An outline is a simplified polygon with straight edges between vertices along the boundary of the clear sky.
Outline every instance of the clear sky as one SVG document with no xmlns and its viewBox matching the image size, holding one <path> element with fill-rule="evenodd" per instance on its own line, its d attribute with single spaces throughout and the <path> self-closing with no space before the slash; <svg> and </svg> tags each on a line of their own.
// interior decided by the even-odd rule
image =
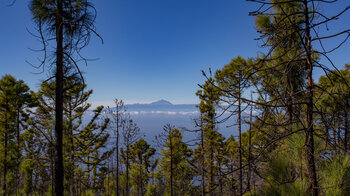
<svg viewBox="0 0 350 196">
<path fill-rule="evenodd" d="M 127 102 L 148 102 L 161 99 L 165 99 L 175 103 L 197 103 L 197 98 L 194 93 L 198 90 L 197 84 L 204 82 L 200 70 L 210 68 L 214 71 L 229 63 L 231 59 L 239 55 L 245 57 L 256 57 L 261 48 L 255 39 L 259 36 L 254 27 L 254 18 L 248 15 L 249 11 L 253 11 L 257 8 L 257 4 L 240 0 L 97 0 L 93 1 L 98 13 L 96 24 L 97 30 L 104 40 L 104 45 L 95 37 L 83 53 L 87 58 L 99 58 L 99 60 L 90 62 L 88 66 L 81 65 L 89 88 L 95 91 L 90 101 L 97 103 L 109 103 L 115 98 L 123 99 Z M 24 61 L 37 63 L 36 58 L 42 57 L 41 53 L 33 52 L 27 48 L 40 49 L 40 43 L 25 30 L 35 31 L 28 7 L 28 1 L 18 0 L 15 5 L 11 7 L 6 6 L 13 0 L 5 0 L 0 2 L 0 76 L 10 73 L 18 79 L 23 79 L 34 91 L 38 88 L 40 81 L 47 78 L 47 72 L 43 74 L 33 74 L 33 72 L 39 72 Z M 335 63 L 341 67 L 349 61 L 349 41 L 342 49 L 332 56 L 336 59 Z M 350 4 L 347 0 L 342 0 L 334 7 L 326 11 L 339 10 Z M 350 15 L 346 14 L 347 25 L 349 23 Z"/>
</svg>

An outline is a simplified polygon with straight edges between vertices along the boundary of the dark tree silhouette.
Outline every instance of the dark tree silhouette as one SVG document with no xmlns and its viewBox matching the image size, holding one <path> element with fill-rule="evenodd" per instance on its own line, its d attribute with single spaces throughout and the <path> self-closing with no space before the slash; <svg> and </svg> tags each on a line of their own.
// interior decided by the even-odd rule
<svg viewBox="0 0 350 196">
<path fill-rule="evenodd" d="M 55 96 L 55 173 L 55 191 L 56 195 L 63 195 L 64 190 L 63 181 L 64 177 L 63 158 L 62 148 L 63 134 L 63 101 L 64 90 L 63 85 L 65 77 L 65 72 L 68 67 L 73 67 L 80 73 L 82 80 L 83 78 L 77 63 L 80 59 L 86 61 L 80 54 L 81 49 L 88 45 L 92 33 L 96 34 L 94 24 L 96 15 L 96 11 L 92 5 L 86 0 L 30 0 L 30 9 L 33 15 L 33 20 L 36 22 L 39 34 L 38 38 L 42 41 L 44 54 L 44 58 L 38 67 L 44 69 L 45 65 L 54 65 L 56 69 L 54 71 L 54 77 L 48 79 L 55 78 L 56 83 Z M 48 42 L 55 42 L 56 48 L 52 55 L 55 58 L 46 58 L 50 55 L 47 49 Z"/>
</svg>

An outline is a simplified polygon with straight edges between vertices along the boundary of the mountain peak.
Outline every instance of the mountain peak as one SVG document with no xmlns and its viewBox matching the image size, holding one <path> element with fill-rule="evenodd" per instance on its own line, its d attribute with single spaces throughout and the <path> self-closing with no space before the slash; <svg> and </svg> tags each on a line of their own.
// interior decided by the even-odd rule
<svg viewBox="0 0 350 196">
<path fill-rule="evenodd" d="M 160 100 L 155 102 L 150 103 L 152 104 L 150 105 L 174 105 L 168 101 L 167 101 L 163 99 Z"/>
</svg>

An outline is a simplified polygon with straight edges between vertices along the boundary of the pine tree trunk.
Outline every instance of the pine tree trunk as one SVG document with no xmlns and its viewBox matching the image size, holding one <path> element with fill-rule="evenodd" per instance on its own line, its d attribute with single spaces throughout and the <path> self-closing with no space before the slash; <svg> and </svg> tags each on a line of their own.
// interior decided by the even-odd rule
<svg viewBox="0 0 350 196">
<path fill-rule="evenodd" d="M 211 196 L 215 195 L 214 194 L 215 181 L 214 180 L 214 167 L 213 163 L 214 165 L 213 160 L 214 158 L 213 153 L 214 155 L 213 149 L 211 149 L 210 156 L 210 185 L 208 186 L 209 188 L 209 192 Z"/>
<path fill-rule="evenodd" d="M 54 151 L 53 147 L 54 149 L 53 145 L 50 144 L 49 148 L 50 146 L 49 152 L 50 150 L 50 162 L 51 178 L 51 195 L 54 195 L 54 187 L 55 182 L 54 178 L 55 180 L 54 172 L 55 174 L 54 169 Z M 52 140 L 52 135 L 51 138 Z"/>
<path fill-rule="evenodd" d="M 142 154 L 140 157 L 140 164 L 139 168 L 140 172 L 139 174 L 140 176 L 140 180 L 139 185 L 140 183 L 140 190 L 139 193 L 140 191 L 140 196 L 143 196 L 143 181 L 142 177 L 143 179 L 142 166 L 143 163 L 142 158 Z"/>
<path fill-rule="evenodd" d="M 63 196 L 64 189 L 63 182 L 64 178 L 63 157 L 62 149 L 63 131 L 63 74 L 64 76 L 63 69 L 63 22 L 62 18 L 63 8 L 63 4 L 62 0 L 57 0 L 57 5 L 56 28 L 56 40 L 57 44 L 56 53 L 57 57 L 56 62 L 56 79 L 55 116 L 55 126 L 56 148 L 55 171 L 55 192 L 56 196 Z"/>
<path fill-rule="evenodd" d="M 170 136 L 170 196 L 173 196 L 173 151 L 172 140 L 172 136 Z"/>
<path fill-rule="evenodd" d="M 16 184 L 16 196 L 18 193 L 19 184 L 20 178 L 19 174 L 20 166 L 21 150 L 20 143 L 20 120 L 19 118 L 20 112 L 18 107 L 16 113 L 17 113 L 16 118 L 16 129 L 17 143 L 18 153 L 16 163 L 16 174 L 15 172 L 16 180 L 15 178 Z"/>
<path fill-rule="evenodd" d="M 313 119 L 313 80 L 312 75 L 313 67 L 311 53 L 312 55 L 311 40 L 310 30 L 309 17 L 309 13 L 308 2 L 307 0 L 303 0 L 304 8 L 305 10 L 304 14 L 305 18 L 305 35 L 306 53 L 307 57 L 306 62 L 307 80 L 308 78 L 306 94 L 307 104 L 307 124 L 306 137 L 306 141 L 308 168 L 308 172 L 310 184 L 310 194 L 314 196 L 318 195 L 316 170 L 314 152 L 314 139 L 313 134 L 314 136 Z"/>
<path fill-rule="evenodd" d="M 126 159 L 126 172 L 125 170 L 126 174 L 126 191 L 125 189 L 126 193 L 126 196 L 129 196 L 129 143 L 127 146 L 127 150 L 126 154 L 127 152 Z"/>
<path fill-rule="evenodd" d="M 8 138 L 8 134 L 7 132 L 9 128 L 8 123 L 7 115 L 8 113 L 6 109 L 5 114 L 5 125 L 4 142 L 4 159 L 3 166 L 4 164 L 3 176 L 3 196 L 7 196 L 7 178 L 6 180 L 7 172 L 7 153 L 8 149 L 7 148 Z M 7 104 L 8 106 L 8 103 Z"/>
<path fill-rule="evenodd" d="M 4 135 L 5 136 L 4 139 L 4 161 L 3 165 L 4 163 L 3 179 L 3 195 L 6 196 L 7 196 L 7 178 L 6 180 L 7 172 L 7 151 L 8 135 L 6 131 Z M 7 129 L 6 130 L 7 132 Z"/>
<path fill-rule="evenodd" d="M 116 115 L 117 119 L 115 120 L 117 120 L 116 131 L 116 196 L 119 196 L 119 106 L 116 102 L 116 113 L 117 111 Z"/>
<path fill-rule="evenodd" d="M 201 188 L 202 196 L 205 196 L 205 179 L 204 174 L 205 176 L 204 160 L 204 133 L 203 126 L 201 123 L 201 168 L 202 166 L 201 171 Z"/>
<path fill-rule="evenodd" d="M 243 194 L 243 182 L 242 161 L 242 154 L 241 133 L 241 85 L 240 87 L 241 82 L 239 81 L 238 104 L 238 123 L 239 139 L 238 137 L 239 143 L 239 177 L 239 195 L 242 196 Z M 238 77 L 241 78 L 241 76 Z"/>
<path fill-rule="evenodd" d="M 119 196 L 119 132 L 118 128 L 117 128 L 116 149 L 116 196 Z"/>
<path fill-rule="evenodd" d="M 333 116 L 332 125 L 332 131 L 333 139 L 332 137 L 333 145 L 334 154 L 337 154 L 337 141 L 336 126 L 336 121 Z"/>
<path fill-rule="evenodd" d="M 345 108 L 344 113 L 345 111 L 344 116 L 344 127 L 345 131 L 344 136 L 344 142 L 345 152 L 348 152 L 349 150 L 349 141 L 348 143 L 349 135 L 349 131 L 348 116 L 348 110 L 347 110 L 349 103 L 348 104 L 348 100 L 346 97 L 346 108 L 345 106 L 346 110 Z"/>
<path fill-rule="evenodd" d="M 248 166 L 247 183 L 247 190 L 250 191 L 250 187 L 251 171 L 251 158 L 252 160 L 251 155 L 251 137 L 252 125 L 251 127 L 252 123 L 252 106 L 249 107 L 251 107 L 250 110 L 250 123 L 248 135 L 249 139 L 248 137 Z M 252 100 L 252 97 L 251 98 Z"/>
<path fill-rule="evenodd" d="M 73 123 L 72 121 L 73 117 L 72 109 L 73 107 L 71 104 L 71 98 L 69 98 L 69 110 L 68 108 L 69 113 L 68 115 L 69 117 L 68 128 L 70 143 L 70 165 L 69 172 L 66 173 L 71 176 L 66 176 L 69 177 L 70 194 L 75 196 L 76 194 L 76 188 L 75 179 L 76 181 L 75 172 L 75 156 L 74 158 L 75 153 L 74 142 Z"/>
</svg>

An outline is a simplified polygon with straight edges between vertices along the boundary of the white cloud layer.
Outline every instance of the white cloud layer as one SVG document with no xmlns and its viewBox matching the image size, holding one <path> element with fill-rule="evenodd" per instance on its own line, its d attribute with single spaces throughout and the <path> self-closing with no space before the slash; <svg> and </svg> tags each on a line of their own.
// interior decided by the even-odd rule
<svg viewBox="0 0 350 196">
<path fill-rule="evenodd" d="M 187 112 L 189 111 L 183 112 L 165 111 L 129 111 L 130 115 L 143 115 L 152 114 L 169 115 L 194 115 L 200 113 L 197 111 L 193 111 Z"/>
</svg>

